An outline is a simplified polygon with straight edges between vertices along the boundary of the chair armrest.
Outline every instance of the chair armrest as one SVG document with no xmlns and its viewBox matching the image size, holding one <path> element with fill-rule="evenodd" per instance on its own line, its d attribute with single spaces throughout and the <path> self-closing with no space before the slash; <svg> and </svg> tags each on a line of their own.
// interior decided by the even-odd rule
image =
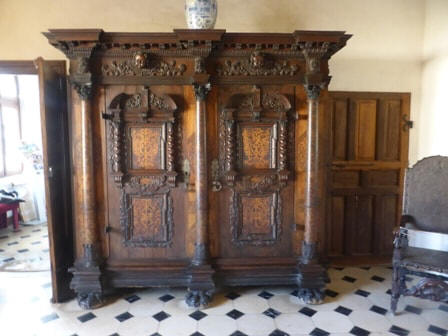
<svg viewBox="0 0 448 336">
<path fill-rule="evenodd" d="M 399 229 L 395 231 L 394 239 L 393 246 L 394 244 L 394 249 L 399 249 L 404 248 L 408 246 L 408 229 L 404 228 L 405 227 L 400 227 Z"/>
</svg>

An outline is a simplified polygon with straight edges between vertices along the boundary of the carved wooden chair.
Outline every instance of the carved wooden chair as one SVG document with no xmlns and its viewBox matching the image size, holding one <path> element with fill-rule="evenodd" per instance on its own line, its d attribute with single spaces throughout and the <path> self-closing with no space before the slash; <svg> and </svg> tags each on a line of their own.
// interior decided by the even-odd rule
<svg viewBox="0 0 448 336">
<path fill-rule="evenodd" d="M 393 261 L 393 268 L 391 310 L 395 314 L 399 297 L 404 294 L 437 301 L 448 302 L 448 157 L 434 156 L 421 160 L 406 171 L 403 211 L 399 230 L 395 234 Z M 423 277 L 415 286 L 407 288 L 405 280 L 407 274 Z"/>
</svg>

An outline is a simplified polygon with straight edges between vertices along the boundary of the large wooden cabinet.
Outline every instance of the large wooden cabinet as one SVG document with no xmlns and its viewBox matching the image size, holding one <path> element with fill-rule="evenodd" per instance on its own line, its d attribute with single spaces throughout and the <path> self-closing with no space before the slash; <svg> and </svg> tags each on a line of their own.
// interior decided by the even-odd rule
<svg viewBox="0 0 448 336">
<path fill-rule="evenodd" d="M 172 33 L 107 33 L 100 30 L 50 30 L 45 36 L 70 59 L 74 209 L 74 227 L 76 238 L 76 262 L 71 270 L 73 277 L 71 284 L 82 307 L 91 308 L 102 303 L 104 294 L 111 288 L 141 286 L 188 286 L 187 303 L 194 306 L 207 304 L 218 285 L 298 284 L 300 297 L 307 303 L 322 301 L 327 274 L 319 259 L 319 238 L 325 227 L 326 167 L 325 120 L 319 98 L 325 95 L 329 79 L 328 59 L 351 38 L 343 32 L 319 32 L 297 31 L 291 34 L 227 33 L 223 30 L 176 30 Z"/>
<path fill-rule="evenodd" d="M 397 225 L 401 210 L 404 173 L 408 165 L 408 147 L 409 129 L 412 124 L 409 120 L 410 106 L 410 93 L 343 92 L 330 92 L 327 107 L 327 116 L 330 121 L 331 167 L 329 173 L 329 195 L 327 205 L 327 227 L 326 231 L 327 245 L 327 255 L 337 262 L 367 263 L 388 260 L 392 253 L 392 232 Z"/>
</svg>

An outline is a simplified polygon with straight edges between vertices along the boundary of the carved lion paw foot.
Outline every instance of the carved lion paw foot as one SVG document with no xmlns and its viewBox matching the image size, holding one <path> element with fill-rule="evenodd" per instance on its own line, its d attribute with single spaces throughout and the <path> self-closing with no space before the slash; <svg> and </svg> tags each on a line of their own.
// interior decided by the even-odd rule
<svg viewBox="0 0 448 336">
<path fill-rule="evenodd" d="M 325 295 L 324 290 L 322 289 L 315 288 L 311 289 L 307 288 L 302 288 L 298 290 L 298 298 L 304 302 L 306 304 L 314 305 L 322 303 L 324 299 Z"/>
<path fill-rule="evenodd" d="M 206 307 L 210 303 L 212 299 L 213 293 L 212 291 L 192 290 L 191 290 L 187 293 L 186 298 L 186 302 L 188 306 L 197 308 L 200 307 Z"/>
<path fill-rule="evenodd" d="M 103 295 L 100 293 L 83 293 L 77 295 L 77 300 L 80 307 L 85 310 L 98 308 L 102 306 L 104 304 Z"/>
</svg>

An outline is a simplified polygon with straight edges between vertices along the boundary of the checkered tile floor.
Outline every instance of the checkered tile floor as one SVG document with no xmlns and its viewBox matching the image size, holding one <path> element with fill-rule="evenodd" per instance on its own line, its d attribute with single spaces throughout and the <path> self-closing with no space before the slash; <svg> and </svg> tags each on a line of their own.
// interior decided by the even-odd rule
<svg viewBox="0 0 448 336">
<path fill-rule="evenodd" d="M 326 301 L 323 305 L 307 306 L 300 304 L 294 287 L 236 288 L 222 289 L 215 297 L 211 306 L 202 310 L 189 309 L 184 302 L 185 289 L 150 289 L 128 292 L 102 308 L 90 311 L 82 311 L 74 300 L 63 304 L 49 304 L 51 286 L 48 272 L 22 273 L 0 273 L 0 330 L 2 335 L 14 335 L 107 336 L 111 335 L 154 336 L 219 336 L 286 336 L 310 335 L 314 336 L 335 335 L 413 335 L 417 336 L 434 335 L 448 335 L 448 305 L 409 297 L 399 300 L 399 315 L 393 316 L 389 311 L 390 297 L 389 293 L 391 270 L 385 267 L 334 268 L 329 271 L 332 281 L 328 288 Z M 409 278 L 410 283 L 418 280 Z"/>
<path fill-rule="evenodd" d="M 40 225 L 20 225 L 20 231 L 14 232 L 11 226 L 0 230 L 0 271 L 42 271 L 50 269 L 48 234 L 47 225 L 43 224 Z"/>
</svg>

